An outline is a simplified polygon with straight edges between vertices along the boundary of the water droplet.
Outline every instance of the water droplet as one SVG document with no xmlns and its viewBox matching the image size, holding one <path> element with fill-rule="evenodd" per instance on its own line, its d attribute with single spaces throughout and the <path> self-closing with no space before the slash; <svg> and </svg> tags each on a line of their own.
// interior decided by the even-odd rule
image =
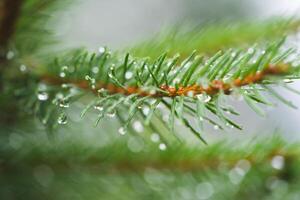
<svg viewBox="0 0 300 200">
<path fill-rule="evenodd" d="M 63 71 L 67 71 L 68 70 L 68 66 L 64 66 L 60 69 Z"/>
<path fill-rule="evenodd" d="M 47 92 L 41 92 L 43 91 L 39 92 L 38 92 L 37 96 L 40 101 L 44 101 L 48 100 L 49 96 Z"/>
<path fill-rule="evenodd" d="M 165 151 L 167 147 L 166 144 L 162 143 L 159 144 L 159 148 L 161 151 Z"/>
<path fill-rule="evenodd" d="M 94 104 L 94 109 L 101 111 L 105 110 L 104 109 L 104 107 L 100 104 L 96 104 L 95 106 Z"/>
<path fill-rule="evenodd" d="M 68 108 L 69 106 L 69 101 L 66 99 L 61 99 L 59 103 L 59 107 L 64 108 Z"/>
<path fill-rule="evenodd" d="M 6 55 L 6 58 L 9 60 L 13 59 L 15 55 L 16 54 L 12 51 L 8 51 Z"/>
<path fill-rule="evenodd" d="M 66 76 L 65 72 L 60 72 L 59 76 L 62 78 L 64 78 Z"/>
<path fill-rule="evenodd" d="M 133 77 L 133 73 L 129 71 L 128 70 L 125 74 L 125 78 L 128 80 L 132 78 Z"/>
<path fill-rule="evenodd" d="M 108 112 L 107 111 L 106 115 L 111 118 L 115 117 L 116 113 L 116 111 L 114 110 L 112 110 Z"/>
<path fill-rule="evenodd" d="M 271 164 L 274 169 L 281 170 L 283 169 L 285 164 L 285 160 L 283 156 L 279 155 L 275 156 L 274 156 L 271 161 Z"/>
<path fill-rule="evenodd" d="M 213 129 L 214 127 L 214 130 L 219 130 L 221 128 L 217 125 L 214 125 Z"/>
<path fill-rule="evenodd" d="M 125 135 L 127 133 L 127 129 L 124 127 L 120 127 L 118 130 L 119 134 L 121 135 Z"/>
<path fill-rule="evenodd" d="M 144 128 L 141 122 L 139 121 L 135 121 L 133 124 L 133 128 L 135 131 L 140 133 L 144 131 Z"/>
<path fill-rule="evenodd" d="M 241 175 L 245 175 L 250 169 L 251 168 L 251 164 L 248 160 L 244 159 L 243 159 L 239 161 L 238 161 L 235 167 L 239 172 Z"/>
<path fill-rule="evenodd" d="M 254 48 L 249 48 L 247 52 L 250 54 L 254 53 Z"/>
<path fill-rule="evenodd" d="M 160 138 L 159 134 L 155 133 L 151 134 L 151 141 L 155 143 L 159 142 Z"/>
<path fill-rule="evenodd" d="M 65 84 L 63 84 L 60 86 L 64 89 L 66 89 L 70 87 L 70 85 L 64 83 Z"/>
<path fill-rule="evenodd" d="M 196 187 L 196 194 L 198 198 L 196 198 L 202 200 L 209 199 L 214 193 L 214 189 L 211 183 L 207 182 L 201 182 L 203 183 L 199 183 Z"/>
<path fill-rule="evenodd" d="M 86 75 L 85 78 L 85 80 L 90 80 L 92 78 L 88 75 Z"/>
<path fill-rule="evenodd" d="M 101 46 L 100 48 L 99 46 L 98 52 L 101 54 L 105 53 L 106 50 L 105 47 Z"/>
<path fill-rule="evenodd" d="M 67 124 L 67 115 L 65 113 L 61 113 L 59 117 L 58 118 L 57 122 L 59 122 L 57 123 L 63 125 Z"/>
<path fill-rule="evenodd" d="M 207 103 L 211 100 L 211 96 L 210 96 L 206 94 L 198 94 L 197 96 L 196 94 L 197 99 L 205 103 Z"/>
<path fill-rule="evenodd" d="M 231 169 L 228 174 L 229 180 L 234 184 L 238 184 L 242 181 L 245 174 L 244 170 L 240 168 L 234 167 L 236 168 Z"/>
<path fill-rule="evenodd" d="M 150 110 L 149 106 L 143 106 L 142 110 L 143 114 L 147 116 L 150 112 Z"/>
<path fill-rule="evenodd" d="M 99 68 L 96 66 L 92 68 L 92 72 L 95 74 L 97 74 L 99 72 Z"/>
<path fill-rule="evenodd" d="M 24 64 L 19 66 L 21 67 L 19 68 L 21 72 L 26 72 L 27 70 L 26 64 L 25 66 Z"/>
</svg>

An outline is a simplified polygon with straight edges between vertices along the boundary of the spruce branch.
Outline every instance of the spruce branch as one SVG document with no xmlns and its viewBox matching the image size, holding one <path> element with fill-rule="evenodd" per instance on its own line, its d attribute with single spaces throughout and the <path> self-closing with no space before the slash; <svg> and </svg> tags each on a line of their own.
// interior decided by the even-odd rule
<svg viewBox="0 0 300 200">
<path fill-rule="evenodd" d="M 77 101 L 82 96 L 91 92 L 96 95 L 96 99 L 91 102 L 84 111 L 85 114 L 92 106 L 99 112 L 95 125 L 99 124 L 105 116 L 115 116 L 115 113 L 119 113 L 118 118 L 122 118 L 123 123 L 122 132 L 129 128 L 134 119 L 149 123 L 152 119 L 148 117 L 148 113 L 157 113 L 157 107 L 161 106 L 170 111 L 169 122 L 174 124 L 174 119 L 179 120 L 197 137 L 206 143 L 202 136 L 203 128 L 202 121 L 207 121 L 216 129 L 234 128 L 241 129 L 243 128 L 231 120 L 229 115 L 237 112 L 227 109 L 225 104 L 220 100 L 231 94 L 242 96 L 250 107 L 259 114 L 263 113 L 257 104 L 269 105 L 261 93 L 268 92 L 287 105 L 294 107 L 294 105 L 280 96 L 271 88 L 266 85 L 299 78 L 299 65 L 295 64 L 294 60 L 290 60 L 290 56 L 295 51 L 291 49 L 285 50 L 281 49 L 284 39 L 261 47 L 252 48 L 245 50 L 229 50 L 217 53 L 209 57 L 198 56 L 195 52 L 181 62 L 177 56 L 171 58 L 164 54 L 153 61 L 139 58 L 134 58 L 127 54 L 123 57 L 116 53 L 111 53 L 107 48 L 101 49 L 99 53 L 89 53 L 85 51 L 75 51 L 56 59 L 45 68 L 36 73 L 37 83 L 47 84 L 41 90 L 37 84 L 37 98 L 34 102 L 41 102 L 38 98 L 40 94 L 47 95 L 47 99 L 41 101 L 52 102 L 58 106 L 61 113 L 58 122 L 63 124 L 67 117 L 64 108 L 69 107 L 70 103 Z M 198 118 L 200 130 L 185 116 L 187 115 Z M 216 116 L 218 120 L 209 118 L 205 110 Z M 168 128 L 170 133 L 175 132 L 172 124 Z M 124 122 L 124 108 L 129 110 Z M 144 107 L 148 111 L 143 114 L 138 114 Z M 152 103 L 157 98 L 161 103 Z M 81 89 L 74 93 L 74 88 Z M 163 116 L 158 117 L 161 121 Z M 44 115 L 42 121 L 46 120 Z M 54 120 L 50 122 L 57 124 Z"/>
</svg>

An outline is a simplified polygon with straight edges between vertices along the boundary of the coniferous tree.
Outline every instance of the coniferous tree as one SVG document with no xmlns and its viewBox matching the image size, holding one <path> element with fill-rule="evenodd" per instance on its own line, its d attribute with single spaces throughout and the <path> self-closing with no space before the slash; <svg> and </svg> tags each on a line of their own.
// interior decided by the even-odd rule
<svg viewBox="0 0 300 200">
<path fill-rule="evenodd" d="M 0 88 L 1 94 L 0 109 L 1 134 L 0 199 L 180 199 L 296 199 L 300 197 L 299 186 L 300 148 L 296 145 L 289 144 L 279 137 L 270 135 L 268 139 L 240 145 L 223 142 L 206 145 L 206 129 L 210 126 L 219 131 L 242 130 L 242 126 L 235 121 L 239 114 L 235 107 L 228 102 L 229 97 L 241 98 L 259 115 L 264 116 L 264 107 L 273 106 L 270 96 L 292 108 L 296 108 L 294 104 L 277 92 L 277 86 L 299 93 L 288 84 L 299 78 L 300 65 L 296 49 L 290 47 L 286 39 L 298 31 L 299 23 L 297 19 L 272 19 L 262 22 L 240 22 L 232 24 L 216 23 L 189 30 L 177 28 L 164 32 L 152 39 L 125 49 L 113 52 L 107 47 L 100 47 L 96 53 L 84 49 L 60 50 L 48 24 L 51 15 L 70 2 L 57 0 L 1 0 L 0 9 Z"/>
</svg>

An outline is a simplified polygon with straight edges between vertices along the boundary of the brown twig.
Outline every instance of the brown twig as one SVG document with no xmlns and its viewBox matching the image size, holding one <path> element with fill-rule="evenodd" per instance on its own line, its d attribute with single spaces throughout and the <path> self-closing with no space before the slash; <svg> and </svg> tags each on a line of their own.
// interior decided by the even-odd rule
<svg viewBox="0 0 300 200">
<path fill-rule="evenodd" d="M 233 88 L 248 85 L 255 83 L 259 83 L 264 80 L 267 76 L 272 75 L 282 75 L 287 73 L 289 69 L 289 66 L 284 64 L 277 65 L 270 65 L 264 70 L 247 76 L 243 79 L 237 79 L 230 83 L 226 83 L 221 80 L 215 80 L 210 83 L 208 87 L 206 87 L 199 85 L 193 85 L 185 87 L 181 86 L 179 88 L 163 85 L 159 88 L 164 92 L 156 92 L 155 94 L 145 91 L 138 87 L 134 86 L 129 86 L 125 89 L 126 88 L 119 87 L 111 83 L 105 84 L 98 82 L 95 87 L 92 91 L 96 93 L 100 89 L 105 88 L 109 93 L 113 94 L 118 93 L 126 95 L 137 94 L 140 96 L 163 97 L 189 96 L 192 94 L 194 96 L 200 94 L 204 94 L 213 95 L 217 94 L 221 91 L 226 94 L 230 94 Z M 88 81 L 74 81 L 70 79 L 63 79 L 56 77 L 47 75 L 42 77 L 42 80 L 47 83 L 55 85 L 60 85 L 66 83 L 73 84 L 82 89 L 86 90 L 90 90 L 91 88 Z"/>
<path fill-rule="evenodd" d="M 7 45 L 8 42 L 11 36 L 14 34 L 15 28 L 16 23 L 19 16 L 23 0 L 2 0 L 1 13 L 0 35 L 0 43 L 2 47 Z"/>
</svg>

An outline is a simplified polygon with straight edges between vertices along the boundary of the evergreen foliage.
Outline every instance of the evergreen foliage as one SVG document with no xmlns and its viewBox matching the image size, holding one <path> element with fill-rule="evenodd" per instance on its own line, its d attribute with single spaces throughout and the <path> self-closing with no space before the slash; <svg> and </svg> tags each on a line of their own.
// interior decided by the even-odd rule
<svg viewBox="0 0 300 200">
<path fill-rule="evenodd" d="M 298 31 L 299 21 L 295 19 L 273 19 L 262 22 L 247 22 L 210 24 L 196 28 L 178 27 L 162 33 L 155 38 L 120 51 L 112 51 L 107 47 L 99 47 L 98 52 L 93 52 L 83 49 L 61 50 L 51 30 L 51 16 L 58 10 L 67 5 L 69 1 L 47 0 L 2 0 L 0 6 L 0 70 L 1 74 L 0 87 L 1 94 L 0 107 L 0 153 L 1 157 L 0 168 L 0 198 L 7 199 L 12 196 L 17 199 L 100 199 L 175 199 L 237 199 L 241 197 L 248 199 L 294 199 L 299 197 L 299 149 L 297 145 L 291 145 L 277 137 L 268 140 L 254 141 L 250 144 L 233 146 L 224 142 L 203 146 L 198 142 L 207 144 L 204 136 L 208 125 L 219 131 L 235 129 L 242 131 L 242 126 L 234 121 L 240 115 L 231 102 L 243 99 L 260 117 L 265 115 L 264 106 L 274 106 L 273 99 L 277 100 L 292 108 L 297 107 L 277 92 L 279 86 L 293 92 L 300 93 L 287 85 L 300 77 L 300 65 L 297 49 L 288 44 L 289 36 Z M 99 135 L 77 134 L 91 131 L 90 119 L 97 126 L 105 127 L 99 143 L 95 142 Z M 197 138 L 193 145 L 187 142 L 187 138 Z M 178 124 L 184 125 L 184 135 Z M 86 123 L 85 130 L 80 124 Z"/>
</svg>

